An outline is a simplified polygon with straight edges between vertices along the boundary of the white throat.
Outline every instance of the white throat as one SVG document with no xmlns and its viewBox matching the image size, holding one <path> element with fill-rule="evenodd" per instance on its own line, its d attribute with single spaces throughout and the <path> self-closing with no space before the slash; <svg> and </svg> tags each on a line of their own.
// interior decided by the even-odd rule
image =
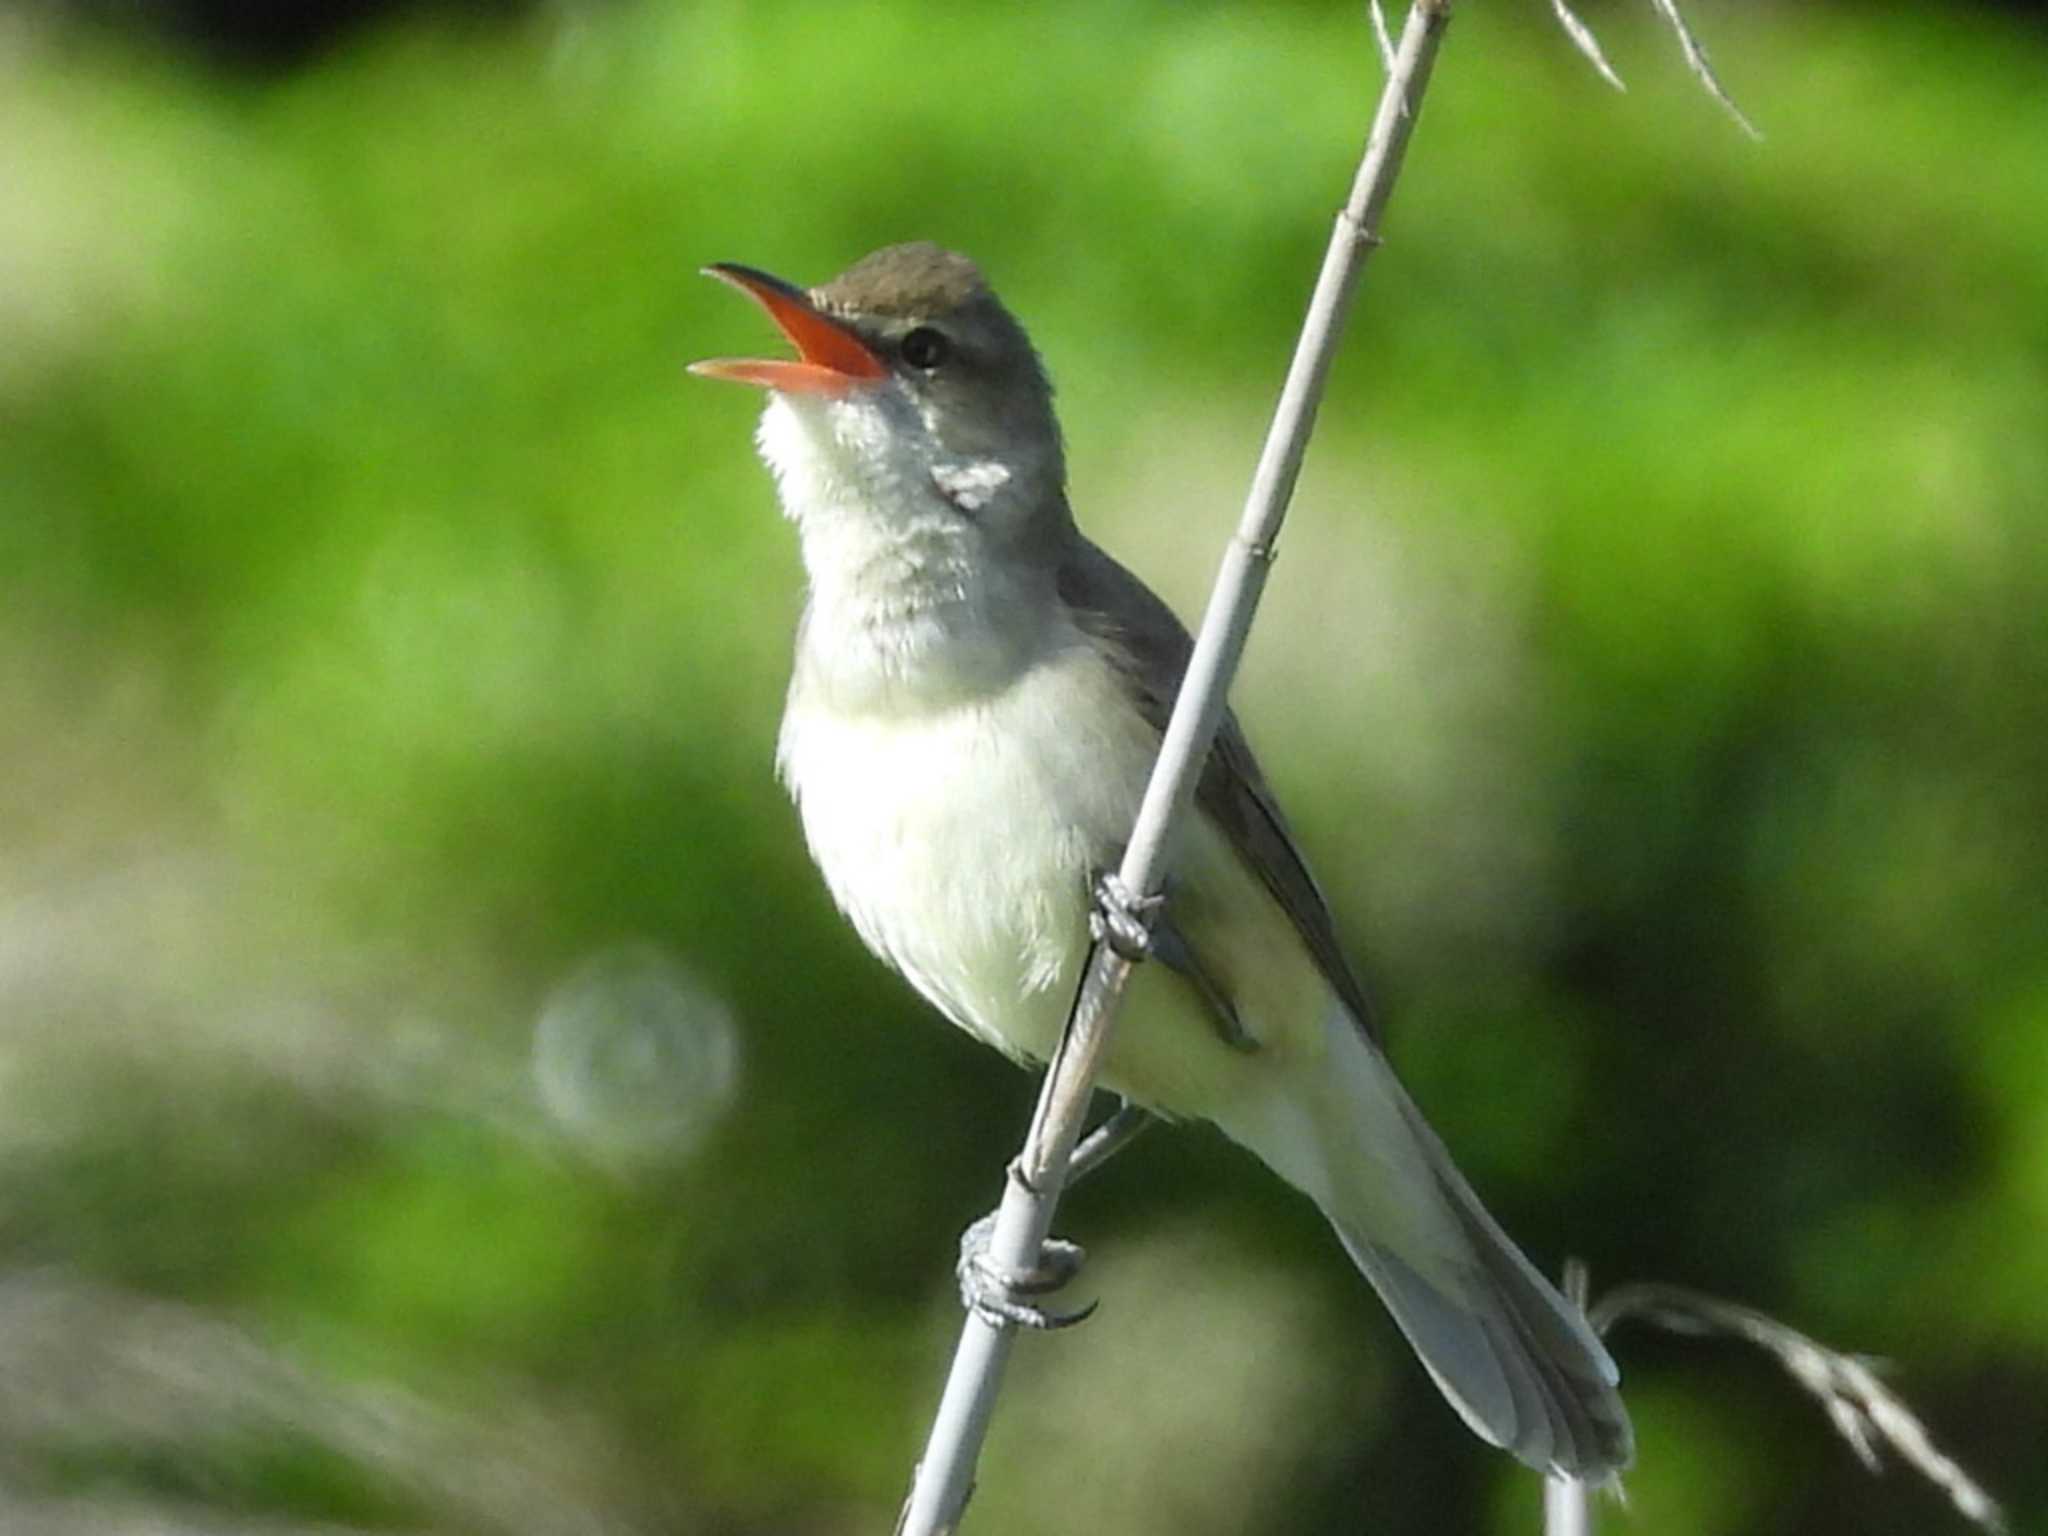
<svg viewBox="0 0 2048 1536">
<path fill-rule="evenodd" d="M 1011 683 L 1038 656 L 1055 613 L 1050 592 L 1034 585 L 1035 573 L 1011 569 L 992 546 L 981 516 L 997 516 L 1015 477 L 1010 466 L 996 459 L 960 460 L 944 455 L 907 397 L 886 388 L 851 398 L 794 398 L 772 394 L 756 437 L 787 515 L 798 526 L 809 589 L 790 701 L 847 713 L 914 714 L 983 698 Z"/>
</svg>

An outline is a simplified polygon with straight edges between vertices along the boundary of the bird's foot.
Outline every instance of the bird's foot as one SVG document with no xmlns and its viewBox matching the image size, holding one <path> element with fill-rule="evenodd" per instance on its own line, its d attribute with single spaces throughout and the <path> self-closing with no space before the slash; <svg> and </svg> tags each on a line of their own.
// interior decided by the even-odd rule
<svg viewBox="0 0 2048 1536">
<path fill-rule="evenodd" d="M 1009 1271 L 995 1263 L 989 1252 L 998 1214 L 993 1211 L 970 1225 L 962 1234 L 957 1272 L 963 1306 L 996 1327 L 1016 1326 L 1044 1331 L 1066 1328 L 1086 1320 L 1097 1309 L 1096 1301 L 1073 1312 L 1054 1312 L 1028 1299 L 1056 1291 L 1072 1280 L 1081 1268 L 1086 1254 L 1078 1244 L 1050 1237 L 1041 1246 L 1038 1263 L 1029 1270 Z"/>
<path fill-rule="evenodd" d="M 1102 870 L 1091 881 L 1092 908 L 1089 919 L 1091 936 L 1098 942 L 1107 943 L 1112 950 L 1129 963 L 1136 964 L 1150 957 L 1153 947 L 1151 922 L 1165 900 L 1163 893 L 1143 897 L 1133 893 L 1115 870 Z"/>
</svg>

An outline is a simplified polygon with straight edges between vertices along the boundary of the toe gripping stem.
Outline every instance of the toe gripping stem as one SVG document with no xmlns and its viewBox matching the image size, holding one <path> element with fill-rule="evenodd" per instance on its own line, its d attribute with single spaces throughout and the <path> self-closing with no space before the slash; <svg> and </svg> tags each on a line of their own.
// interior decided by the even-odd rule
<svg viewBox="0 0 2048 1536">
<path fill-rule="evenodd" d="M 1041 1245 L 1037 1264 L 1026 1270 L 1010 1270 L 996 1264 L 989 1252 L 998 1214 L 992 1211 L 969 1226 L 962 1234 L 957 1272 L 963 1305 L 994 1327 L 1022 1327 L 1046 1332 L 1066 1328 L 1086 1320 L 1097 1309 L 1097 1301 L 1073 1311 L 1053 1311 L 1029 1299 L 1058 1290 L 1078 1275 L 1086 1254 L 1078 1244 L 1048 1236 Z M 1013 1162 L 1008 1171 L 1009 1178 L 1026 1184 L 1022 1171 Z"/>
<path fill-rule="evenodd" d="M 1093 902 L 1089 916 L 1090 934 L 1097 943 L 1105 943 L 1122 959 L 1134 965 L 1150 958 L 1153 952 L 1152 924 L 1165 901 L 1164 893 L 1141 897 L 1132 891 L 1115 870 L 1104 870 L 1093 876 L 1090 891 Z"/>
</svg>

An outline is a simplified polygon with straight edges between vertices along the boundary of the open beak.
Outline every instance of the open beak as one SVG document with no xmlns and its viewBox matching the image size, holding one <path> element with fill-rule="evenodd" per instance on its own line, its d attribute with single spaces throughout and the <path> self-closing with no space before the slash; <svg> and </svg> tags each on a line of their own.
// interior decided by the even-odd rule
<svg viewBox="0 0 2048 1536">
<path fill-rule="evenodd" d="M 759 270 L 732 263 L 716 263 L 702 269 L 703 274 L 731 284 L 758 302 L 799 352 L 799 360 L 716 359 L 690 363 L 689 371 L 700 376 L 748 384 L 788 393 L 838 395 L 886 377 L 889 370 L 875 352 L 846 325 L 820 311 L 802 290 Z"/>
</svg>

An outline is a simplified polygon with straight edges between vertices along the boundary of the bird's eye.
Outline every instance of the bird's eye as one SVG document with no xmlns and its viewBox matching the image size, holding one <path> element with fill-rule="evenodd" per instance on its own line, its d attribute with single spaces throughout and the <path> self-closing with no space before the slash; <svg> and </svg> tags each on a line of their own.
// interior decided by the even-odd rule
<svg viewBox="0 0 2048 1536">
<path fill-rule="evenodd" d="M 935 369 L 950 356 L 950 346 L 945 336 L 935 329 L 925 325 L 910 330 L 903 338 L 899 348 L 903 357 L 911 366 L 927 371 Z"/>
</svg>

